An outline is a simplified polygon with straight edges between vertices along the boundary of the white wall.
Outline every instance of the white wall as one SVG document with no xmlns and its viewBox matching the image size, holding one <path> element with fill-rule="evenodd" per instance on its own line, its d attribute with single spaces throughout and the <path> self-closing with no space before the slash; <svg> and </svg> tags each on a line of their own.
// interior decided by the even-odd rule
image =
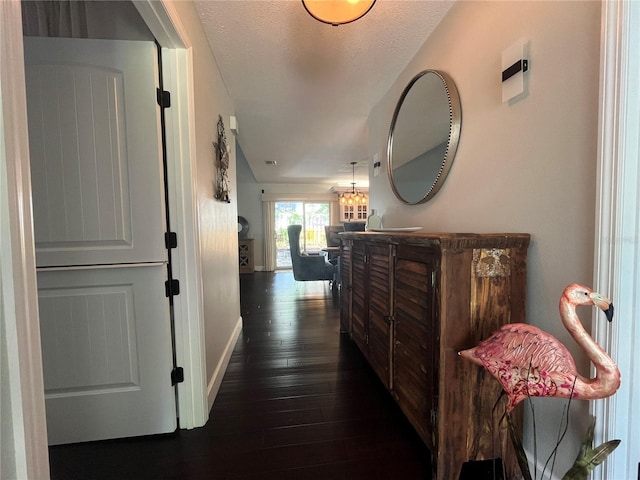
<svg viewBox="0 0 640 480">
<path fill-rule="evenodd" d="M 235 344 L 235 338 L 241 323 L 240 310 L 237 233 L 237 193 L 232 186 L 229 204 L 216 201 L 214 197 L 214 186 L 215 178 L 213 142 L 217 140 L 217 130 L 218 114 L 223 116 L 228 143 L 231 147 L 229 174 L 229 185 L 236 186 L 235 145 L 229 126 L 229 118 L 234 112 L 233 105 L 212 54 L 193 2 L 173 2 L 191 42 L 193 61 L 193 73 L 195 108 L 194 112 L 197 197 L 204 306 L 206 363 L 207 379 L 209 383 L 209 406 L 211 406 L 226 366 L 226 361 Z"/>
<path fill-rule="evenodd" d="M 405 206 L 395 198 L 388 184 L 386 174 L 370 178 L 371 207 L 379 210 L 385 226 L 424 226 L 426 231 L 529 232 L 532 236 L 528 262 L 527 320 L 554 334 L 570 348 L 582 374 L 589 375 L 587 362 L 559 322 L 558 299 L 564 287 L 573 281 L 588 284 L 592 281 L 597 142 L 600 23 L 600 3 L 591 1 L 517 2 L 459 1 L 370 115 L 370 155 L 378 153 L 385 159 L 388 129 L 396 102 L 408 81 L 422 69 L 438 69 L 448 72 L 457 84 L 462 104 L 462 127 L 458 152 L 447 181 L 432 201 L 418 206 Z M 522 37 L 530 42 L 529 94 L 525 98 L 511 105 L 501 102 L 501 51 Z M 557 436 L 564 400 L 541 399 L 535 402 L 539 460 L 545 459 Z M 576 401 L 572 403 L 569 432 L 557 460 L 555 474 L 564 473 L 575 457 L 587 421 L 588 403 Z M 526 446 L 532 450 L 532 424 L 527 414 L 525 436 Z M 588 324 L 591 311 L 583 310 L 581 314 Z"/>
<path fill-rule="evenodd" d="M 264 270 L 265 261 L 264 248 L 264 229 L 262 205 L 261 197 L 263 186 L 257 184 L 254 176 L 240 147 L 236 145 L 237 157 L 237 174 L 238 206 L 238 215 L 243 216 L 249 224 L 249 228 L 248 237 L 254 239 L 254 266 L 255 270 L 260 271 Z"/>
</svg>

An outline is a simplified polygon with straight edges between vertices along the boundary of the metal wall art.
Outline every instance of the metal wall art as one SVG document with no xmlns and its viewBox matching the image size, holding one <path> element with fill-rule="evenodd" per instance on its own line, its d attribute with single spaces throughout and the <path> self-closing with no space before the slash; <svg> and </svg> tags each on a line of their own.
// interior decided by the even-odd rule
<svg viewBox="0 0 640 480">
<path fill-rule="evenodd" d="M 220 114 L 217 126 L 217 142 L 213 143 L 215 155 L 215 164 L 217 172 L 215 183 L 215 197 L 218 201 L 229 203 L 231 202 L 229 197 L 230 191 L 228 179 L 229 153 L 223 119 Z"/>
</svg>

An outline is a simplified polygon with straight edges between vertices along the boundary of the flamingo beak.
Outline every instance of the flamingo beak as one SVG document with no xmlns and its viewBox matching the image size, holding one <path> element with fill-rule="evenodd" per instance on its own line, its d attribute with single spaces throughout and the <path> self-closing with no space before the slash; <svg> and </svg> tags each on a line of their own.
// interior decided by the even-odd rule
<svg viewBox="0 0 640 480">
<path fill-rule="evenodd" d="M 596 306 L 603 310 L 605 314 L 608 321 L 612 323 L 614 312 L 614 307 L 611 301 L 607 298 L 598 293 L 594 292 L 590 294 L 590 297 Z"/>
</svg>

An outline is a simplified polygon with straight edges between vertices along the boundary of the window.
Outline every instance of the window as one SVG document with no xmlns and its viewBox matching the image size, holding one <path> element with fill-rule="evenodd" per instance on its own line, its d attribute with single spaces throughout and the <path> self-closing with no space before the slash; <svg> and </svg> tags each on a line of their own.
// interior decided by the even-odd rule
<svg viewBox="0 0 640 480">
<path fill-rule="evenodd" d="M 300 247 L 302 251 L 317 252 L 326 246 L 325 226 L 330 224 L 330 202 L 280 201 L 276 201 L 275 205 L 274 226 L 276 249 L 276 268 L 291 268 L 291 262 L 287 230 L 288 225 L 295 224 L 302 224 L 301 241 Z"/>
</svg>

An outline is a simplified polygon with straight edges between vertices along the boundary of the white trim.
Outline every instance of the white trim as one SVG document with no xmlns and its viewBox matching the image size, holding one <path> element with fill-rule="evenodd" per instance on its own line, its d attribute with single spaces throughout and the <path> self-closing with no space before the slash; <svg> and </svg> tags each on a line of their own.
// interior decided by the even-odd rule
<svg viewBox="0 0 640 480">
<path fill-rule="evenodd" d="M 49 469 L 37 295 L 28 139 L 21 10 L 20 0 L 0 1 L 0 44 L 12 47 L 0 49 L 0 174 L 3 178 L 0 190 L 0 233 L 2 261 L 0 268 L 0 283 L 2 303 L 0 309 L 0 361 L 6 358 L 11 368 L 5 365 L 0 369 L 2 376 L 0 403 L 2 414 L 2 433 L 11 432 L 10 438 L 0 438 L 0 476 L 18 478 L 49 479 Z M 10 430 L 5 428 L 7 420 L 11 423 Z M 3 346 L 7 352 L 1 352 Z"/>
<path fill-rule="evenodd" d="M 622 443 L 601 468 L 595 470 L 594 479 L 635 478 L 640 460 L 640 441 L 634 433 L 640 429 L 640 417 L 632 408 L 634 386 L 640 385 L 640 373 L 633 356 L 636 347 L 640 345 L 640 325 L 633 324 L 640 307 L 640 298 L 637 294 L 640 283 L 639 261 L 640 257 L 640 183 L 638 134 L 640 128 L 640 3 L 621 0 L 602 2 L 601 70 L 597 208 L 594 283 L 598 291 L 610 293 L 616 309 L 616 318 L 610 326 L 594 320 L 592 328 L 595 340 L 606 349 L 617 362 L 623 377 L 621 388 L 613 397 L 590 404 L 590 412 L 597 418 L 596 445 L 611 439 L 621 439 Z"/>
<path fill-rule="evenodd" d="M 336 202 L 338 197 L 334 194 L 326 193 L 327 194 L 319 193 L 263 193 L 261 197 L 263 202 L 272 201 L 286 202 L 291 201 L 301 201 L 312 202 L 316 201 L 323 202 Z"/>
<path fill-rule="evenodd" d="M 196 177 L 194 100 L 193 93 L 193 66 L 191 44 L 173 4 L 168 1 L 141 0 L 133 3 L 162 47 L 164 89 L 171 91 L 171 107 L 165 111 L 168 173 L 169 207 L 172 228 L 178 235 L 178 248 L 172 252 L 172 268 L 174 275 L 181 283 L 181 295 L 174 297 L 174 306 L 176 353 L 178 365 L 184 368 L 184 382 L 178 385 L 178 403 L 180 427 L 188 429 L 203 426 L 208 418 L 205 345 L 200 249 L 195 181 Z"/>
<path fill-rule="evenodd" d="M 232 333 L 226 345 L 222 355 L 213 373 L 208 385 L 208 400 L 209 410 L 212 407 L 219 390 L 221 384 L 226 370 L 238 339 L 242 330 L 242 317 L 240 317 L 237 322 Z"/>
<path fill-rule="evenodd" d="M 108 264 L 90 265 L 53 266 L 41 267 L 36 267 L 36 272 L 50 272 L 71 271 L 94 270 L 120 269 L 123 268 L 142 268 L 162 266 L 167 266 L 167 261 L 159 261 L 157 262 L 131 263 Z"/>
<path fill-rule="evenodd" d="M 277 257 L 275 237 L 275 201 L 263 201 L 264 240 L 265 266 L 266 271 L 275 271 L 277 267 Z"/>
<path fill-rule="evenodd" d="M 206 378 L 205 344 L 200 247 L 195 178 L 196 174 L 196 156 L 191 154 L 195 149 L 192 87 L 193 83 L 190 74 L 193 70 L 191 50 L 162 49 L 165 75 L 165 85 L 173 93 L 171 112 L 166 111 L 168 166 L 169 198 L 172 228 L 178 234 L 179 244 L 172 256 L 172 266 L 174 274 L 181 282 L 181 295 L 174 297 L 174 315 L 176 319 L 176 352 L 178 364 L 184 368 L 186 381 L 178 386 L 180 427 L 188 429 L 204 425 L 208 418 Z"/>
<path fill-rule="evenodd" d="M 154 0 L 132 0 L 132 2 L 159 44 L 164 48 L 188 48 L 192 46 L 185 30 L 174 7 L 169 1 L 165 0 L 158 1 Z"/>
</svg>

